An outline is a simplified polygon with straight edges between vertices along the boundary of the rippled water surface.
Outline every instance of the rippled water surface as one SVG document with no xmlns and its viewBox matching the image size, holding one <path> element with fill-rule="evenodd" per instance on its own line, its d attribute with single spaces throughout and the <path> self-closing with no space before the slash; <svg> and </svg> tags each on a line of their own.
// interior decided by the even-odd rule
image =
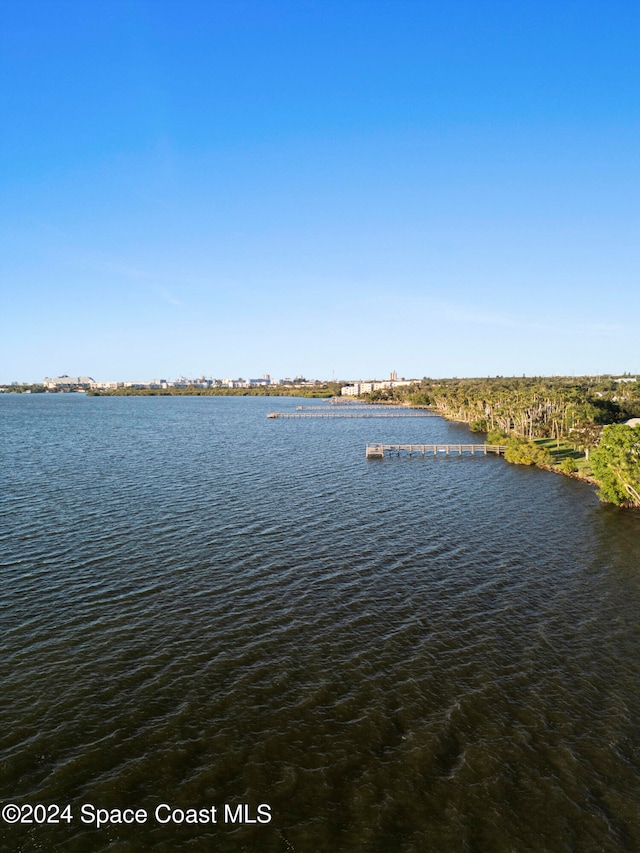
<svg viewBox="0 0 640 853">
<path fill-rule="evenodd" d="M 541 471 L 514 467 L 497 458 L 364 460 L 366 442 L 456 442 L 480 439 L 441 419 L 267 420 L 267 411 L 295 409 L 296 401 L 255 398 L 88 398 L 83 395 L 6 395 L 0 399 L 2 439 L 0 557 L 1 645 L 0 764 L 3 803 L 71 805 L 69 822 L 9 826 L 0 820 L 0 850 L 155 851 L 638 851 L 640 842 L 640 514 L 600 505 L 589 485 Z M 109 809 L 145 809 L 148 819 L 134 825 L 82 823 L 83 804 Z M 205 811 L 209 822 L 187 823 L 188 808 Z M 171 809 L 181 809 L 170 823 L 161 822 Z"/>
</svg>

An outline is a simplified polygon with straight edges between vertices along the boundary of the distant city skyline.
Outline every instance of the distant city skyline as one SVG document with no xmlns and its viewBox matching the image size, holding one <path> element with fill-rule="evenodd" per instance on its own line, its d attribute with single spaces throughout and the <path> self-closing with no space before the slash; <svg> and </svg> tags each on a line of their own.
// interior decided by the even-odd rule
<svg viewBox="0 0 640 853">
<path fill-rule="evenodd" d="M 224 378 L 213 375 L 158 377 L 152 379 L 140 377 L 136 380 L 116 378 L 97 378 L 82 374 L 60 374 L 56 376 L 47 376 L 33 383 L 14 380 L 9 384 L 26 384 L 43 385 L 49 388 L 66 388 L 76 386 L 96 387 L 101 386 L 148 386 L 167 387 L 184 386 L 190 384 L 220 384 L 227 387 L 276 386 L 286 384 L 311 384 L 319 382 L 329 382 L 358 383 L 363 381 L 363 377 L 332 377 L 307 377 L 293 374 L 282 377 L 274 377 L 269 374 L 230 377 Z M 405 377 L 398 378 L 397 371 L 391 371 L 387 377 L 368 376 L 366 381 L 384 381 L 390 383 L 406 383 Z M 410 381 L 419 381 L 420 377 L 412 377 Z"/>
<path fill-rule="evenodd" d="M 639 373 L 640 257 L 637 82 L 640 69 L 640 5 L 630 2 L 534 3 L 458 0 L 446 4 L 332 1 L 319 3 L 140 0 L 101 4 L 52 2 L 4 4 L 0 50 L 0 382 L 39 382 L 51 371 L 130 381 L 161 376 L 260 376 L 264 364 L 273 376 L 384 378 L 394 364 L 404 376 L 589 375 Z"/>
<path fill-rule="evenodd" d="M 17 380 L 6 382 L 0 382 L 0 388 L 8 388 L 12 386 L 38 386 L 53 390 L 72 390 L 78 387 L 90 388 L 96 390 L 113 390 L 124 387 L 143 388 L 183 388 L 193 385 L 197 387 L 209 387 L 248 388 L 262 386 L 272 387 L 297 385 L 301 386 L 334 383 L 352 388 L 347 393 L 355 396 L 373 390 L 377 387 L 389 387 L 420 383 L 424 380 L 479 379 L 509 378 L 550 379 L 567 376 L 566 374 L 530 375 L 523 374 L 518 376 L 508 374 L 484 377 L 480 375 L 439 377 L 433 376 L 400 376 L 393 370 L 387 377 L 370 374 L 358 377 L 339 376 L 330 378 L 324 377 L 288 376 L 277 378 L 269 375 L 227 378 L 203 375 L 188 377 L 183 375 L 171 378 L 157 377 L 152 379 L 140 378 L 133 380 L 95 378 L 91 376 L 63 374 L 57 377 L 47 377 L 34 383 Z M 595 379 L 610 377 L 619 383 L 636 382 L 640 378 L 640 374 L 630 374 L 626 372 L 621 374 L 614 373 L 577 375 L 576 379 L 584 378 Z"/>
</svg>

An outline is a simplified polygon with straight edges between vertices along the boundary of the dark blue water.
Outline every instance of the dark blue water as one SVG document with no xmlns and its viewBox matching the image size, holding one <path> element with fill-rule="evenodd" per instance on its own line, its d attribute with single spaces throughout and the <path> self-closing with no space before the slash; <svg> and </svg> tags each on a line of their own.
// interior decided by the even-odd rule
<svg viewBox="0 0 640 853">
<path fill-rule="evenodd" d="M 17 804 L 20 823 L 0 822 L 1 850 L 126 851 L 638 851 L 640 845 L 640 514 L 600 505 L 589 485 L 539 470 L 510 466 L 498 457 L 364 460 L 366 442 L 469 442 L 467 429 L 441 420 L 267 420 L 267 411 L 293 410 L 300 401 L 253 398 L 88 398 L 83 395 L 0 396 L 2 450 L 0 552 L 1 653 L 0 761 L 3 804 Z M 100 828 L 94 822 L 98 807 L 110 812 Z"/>
</svg>

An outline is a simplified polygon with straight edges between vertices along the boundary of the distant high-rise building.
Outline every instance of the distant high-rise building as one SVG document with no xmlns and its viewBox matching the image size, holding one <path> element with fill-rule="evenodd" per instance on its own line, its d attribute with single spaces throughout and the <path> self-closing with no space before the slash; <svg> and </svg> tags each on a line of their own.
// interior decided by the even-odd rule
<svg viewBox="0 0 640 853">
<path fill-rule="evenodd" d="M 396 371 L 392 371 L 390 374 L 390 381 L 397 381 L 397 373 Z"/>
</svg>

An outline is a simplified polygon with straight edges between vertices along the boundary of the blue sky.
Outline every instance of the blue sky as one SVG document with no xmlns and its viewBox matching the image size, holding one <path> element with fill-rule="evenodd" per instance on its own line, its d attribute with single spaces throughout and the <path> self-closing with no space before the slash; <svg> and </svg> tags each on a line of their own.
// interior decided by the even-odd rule
<svg viewBox="0 0 640 853">
<path fill-rule="evenodd" d="M 201 375 L 335 378 L 419 377 L 640 372 L 640 5 L 636 2 L 555 2 L 324 0 L 149 0 L 2 0 L 0 21 L 0 381 L 36 381 L 59 373 L 128 380 Z"/>
</svg>

